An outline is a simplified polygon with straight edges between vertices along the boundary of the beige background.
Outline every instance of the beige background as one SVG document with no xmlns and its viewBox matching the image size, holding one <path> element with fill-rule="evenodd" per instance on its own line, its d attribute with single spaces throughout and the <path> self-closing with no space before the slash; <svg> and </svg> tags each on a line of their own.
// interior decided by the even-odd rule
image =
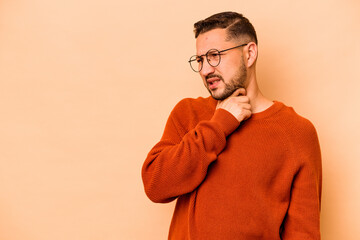
<svg viewBox="0 0 360 240">
<path fill-rule="evenodd" d="M 240 11 L 251 20 L 258 32 L 260 53 L 258 64 L 259 83 L 266 96 L 289 104 L 313 122 L 318 131 L 323 155 L 323 172 L 322 237 L 327 240 L 354 240 L 360 237 L 360 178 L 358 173 L 360 169 L 360 99 L 358 95 L 360 84 L 360 4 L 359 0 L 245 1 L 241 0 L 199 1 L 188 0 L 175 2 L 162 0 L 145 1 L 93 0 L 0 0 L 0 240 L 65 240 L 166 239 L 174 204 L 153 204 L 144 194 L 140 173 L 141 167 L 148 151 L 160 138 L 168 115 L 175 104 L 184 97 L 208 96 L 199 77 L 190 70 L 187 60 L 196 51 L 191 27 L 195 21 L 224 10 Z"/>
</svg>

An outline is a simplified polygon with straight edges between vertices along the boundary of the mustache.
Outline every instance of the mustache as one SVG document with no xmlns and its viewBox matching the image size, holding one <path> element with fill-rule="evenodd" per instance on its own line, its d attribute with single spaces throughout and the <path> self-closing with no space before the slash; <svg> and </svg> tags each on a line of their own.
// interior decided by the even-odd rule
<svg viewBox="0 0 360 240">
<path fill-rule="evenodd" d="M 209 75 L 208 75 L 204 78 L 207 80 L 210 78 L 215 78 L 213 77 L 219 78 L 222 82 L 223 80 L 223 79 L 221 75 L 215 74 L 211 74 Z"/>
</svg>

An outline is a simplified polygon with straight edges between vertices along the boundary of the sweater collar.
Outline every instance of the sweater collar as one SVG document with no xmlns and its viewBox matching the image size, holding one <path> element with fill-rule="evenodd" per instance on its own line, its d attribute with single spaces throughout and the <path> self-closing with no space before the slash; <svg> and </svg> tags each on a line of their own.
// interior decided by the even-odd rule
<svg viewBox="0 0 360 240">
<path fill-rule="evenodd" d="M 261 112 L 255 113 L 252 114 L 250 119 L 255 120 L 263 119 L 271 116 L 275 114 L 282 109 L 285 105 L 281 102 L 277 101 L 273 101 L 273 103 L 270 107 L 265 110 Z"/>
</svg>

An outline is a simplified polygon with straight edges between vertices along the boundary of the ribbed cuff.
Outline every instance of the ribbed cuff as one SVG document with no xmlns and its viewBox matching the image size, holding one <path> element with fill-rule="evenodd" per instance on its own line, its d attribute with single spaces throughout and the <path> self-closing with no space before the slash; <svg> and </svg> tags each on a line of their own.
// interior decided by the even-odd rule
<svg viewBox="0 0 360 240">
<path fill-rule="evenodd" d="M 210 121 L 218 123 L 221 129 L 225 134 L 227 136 L 231 134 L 240 124 L 240 122 L 229 112 L 223 109 L 220 108 L 216 110 L 213 116 Z"/>
</svg>

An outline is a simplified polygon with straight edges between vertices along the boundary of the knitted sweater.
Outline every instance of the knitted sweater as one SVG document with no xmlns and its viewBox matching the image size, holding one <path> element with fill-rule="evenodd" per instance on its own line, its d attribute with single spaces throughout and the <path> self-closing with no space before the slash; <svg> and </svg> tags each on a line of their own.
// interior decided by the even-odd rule
<svg viewBox="0 0 360 240">
<path fill-rule="evenodd" d="M 177 104 L 168 119 L 162 138 L 149 153 L 142 168 L 142 176 L 146 194 L 153 202 L 164 203 L 177 199 L 169 233 L 169 239 L 180 240 L 187 239 L 206 240 L 233 239 L 256 240 L 295 240 L 320 239 L 320 208 L 322 175 L 321 170 L 321 158 L 319 144 L 315 129 L 309 121 L 296 114 L 293 109 L 277 101 L 263 112 L 252 114 L 251 118 L 239 124 L 233 115 L 223 109 L 215 110 L 217 101 L 210 98 L 184 99 Z"/>
</svg>

